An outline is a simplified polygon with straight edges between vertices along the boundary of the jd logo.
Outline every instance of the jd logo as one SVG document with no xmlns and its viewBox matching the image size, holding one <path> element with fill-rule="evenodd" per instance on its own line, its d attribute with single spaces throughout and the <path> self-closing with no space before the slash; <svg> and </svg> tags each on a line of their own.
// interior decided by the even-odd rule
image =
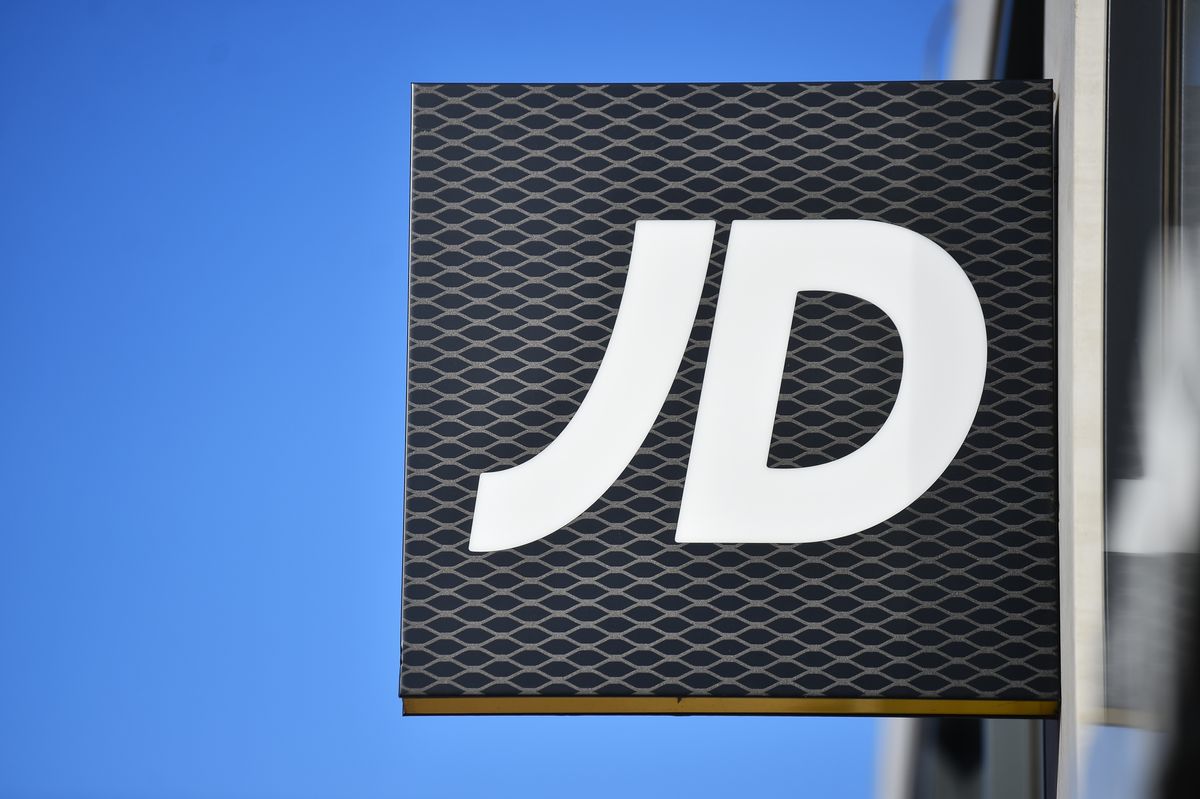
<svg viewBox="0 0 1200 799">
<path fill-rule="evenodd" d="M 905 508 L 929 488 L 952 461 L 968 433 L 981 399 L 988 344 L 981 306 L 968 278 L 951 256 L 929 238 L 881 221 L 832 221 L 737 221 L 732 226 L 675 539 L 679 542 L 792 543 L 833 539 L 867 529 Z M 515 547 L 550 535 L 586 510 L 615 481 L 641 445 L 667 397 L 687 344 L 702 290 L 715 229 L 713 221 L 641 221 L 636 225 L 629 271 L 611 339 L 589 392 L 566 429 L 544 450 L 518 467 L 480 475 L 469 549 L 491 551 Z M 861 448 L 838 460 L 805 468 L 771 469 L 766 462 L 798 291 L 830 291 L 853 295 L 875 304 L 891 318 L 903 346 L 903 371 L 893 410 L 879 431 Z"/>
</svg>

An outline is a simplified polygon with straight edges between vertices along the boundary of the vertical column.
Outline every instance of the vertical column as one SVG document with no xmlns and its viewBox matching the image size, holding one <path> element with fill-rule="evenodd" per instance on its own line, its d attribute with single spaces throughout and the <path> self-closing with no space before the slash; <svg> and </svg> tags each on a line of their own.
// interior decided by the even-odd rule
<svg viewBox="0 0 1200 799">
<path fill-rule="evenodd" d="M 1045 65 L 1057 91 L 1058 185 L 1058 293 L 1060 490 L 1060 564 L 1062 679 L 1059 786 L 1060 796 L 1074 796 L 1086 724 L 1095 719 L 1102 688 L 1103 604 L 1103 332 L 1105 141 L 1107 6 L 1106 0 L 1050 0 L 1046 6 Z"/>
</svg>

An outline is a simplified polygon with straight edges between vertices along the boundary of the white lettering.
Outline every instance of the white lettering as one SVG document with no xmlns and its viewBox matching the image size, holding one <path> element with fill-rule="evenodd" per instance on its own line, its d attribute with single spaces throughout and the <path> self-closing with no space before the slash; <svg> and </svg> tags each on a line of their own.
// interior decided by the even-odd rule
<svg viewBox="0 0 1200 799">
<path fill-rule="evenodd" d="M 646 437 L 669 392 L 691 333 L 709 262 L 715 226 L 713 221 L 640 221 L 636 223 L 630 265 L 612 335 L 594 381 L 577 412 L 558 437 L 532 459 L 512 468 L 480 475 L 469 546 L 471 551 L 491 551 L 511 548 L 543 538 L 575 519 L 600 497 L 620 475 Z"/>
<path fill-rule="evenodd" d="M 987 355 L 986 331 L 981 306 L 967 276 L 949 254 L 926 237 L 894 225 L 863 220 L 745 221 L 733 222 L 676 535 L 677 542 L 793 543 L 829 540 L 864 530 L 900 512 L 926 491 L 951 463 L 973 423 L 984 384 Z M 862 447 L 839 460 L 804 468 L 772 469 L 766 463 L 798 291 L 834 291 L 859 297 L 878 306 L 892 319 L 903 345 L 902 377 L 893 409 L 880 430 Z"/>
<path fill-rule="evenodd" d="M 906 508 L 935 482 L 954 458 L 972 424 L 982 393 L 988 356 L 983 311 L 968 278 L 950 255 L 929 239 L 896 225 L 862 220 L 742 221 L 733 223 L 676 534 L 678 542 L 793 543 L 828 540 L 867 529 Z M 703 285 L 715 227 L 712 221 L 638 221 L 629 271 L 614 330 L 594 382 L 574 418 L 546 449 L 516 468 L 481 474 L 469 547 L 473 551 L 508 549 L 545 537 L 580 516 L 617 479 L 644 440 L 670 390 L 690 334 Z M 880 307 L 894 323 L 903 346 L 903 371 L 894 407 L 881 429 L 862 448 L 833 462 L 795 469 L 771 469 L 765 465 L 798 291 L 834 291 L 859 297 Z"/>
</svg>

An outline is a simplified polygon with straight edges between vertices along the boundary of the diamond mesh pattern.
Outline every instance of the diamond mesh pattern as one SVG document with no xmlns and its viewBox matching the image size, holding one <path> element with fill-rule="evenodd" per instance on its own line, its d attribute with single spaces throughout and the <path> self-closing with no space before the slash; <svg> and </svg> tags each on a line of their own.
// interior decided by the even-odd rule
<svg viewBox="0 0 1200 799">
<path fill-rule="evenodd" d="M 845 294 L 825 292 L 799 292 L 792 335 L 781 381 L 780 395 L 767 466 L 774 468 L 791 468 L 817 465 L 841 458 L 865 444 L 885 422 L 898 393 L 902 364 L 902 349 L 898 332 L 882 310 L 865 300 Z"/>
<path fill-rule="evenodd" d="M 422 85 L 414 88 L 410 341 L 402 694 L 409 696 L 498 695 L 661 695 L 1052 699 L 1058 698 L 1050 87 L 1047 82 L 798 85 Z M 741 218 L 866 218 L 904 225 L 935 240 L 962 264 L 982 302 L 990 341 L 987 381 L 974 428 L 944 476 L 914 504 L 878 527 L 834 541 L 799 545 L 677 545 L 673 536 L 730 221 Z M 470 553 L 466 548 L 478 474 L 528 460 L 555 438 L 578 408 L 601 359 L 620 299 L 636 219 L 716 218 L 717 239 L 697 323 L 670 395 L 638 454 L 610 490 L 574 523 L 542 540 L 506 552 Z M 887 417 L 902 357 L 889 319 L 853 297 L 801 294 L 769 465 L 796 466 L 839 457 L 861 445 Z"/>
</svg>

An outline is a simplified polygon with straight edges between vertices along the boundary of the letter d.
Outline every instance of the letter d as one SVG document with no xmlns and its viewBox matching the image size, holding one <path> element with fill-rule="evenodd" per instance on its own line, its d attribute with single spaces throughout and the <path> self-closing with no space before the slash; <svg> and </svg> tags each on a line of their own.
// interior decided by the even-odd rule
<svg viewBox="0 0 1200 799">
<path fill-rule="evenodd" d="M 892 224 L 858 220 L 829 221 L 745 221 L 733 222 L 676 534 L 677 542 L 793 543 L 829 540 L 864 530 L 900 512 L 926 491 L 952 462 L 971 427 L 982 395 L 987 359 L 986 331 L 981 306 L 967 276 L 949 254 L 926 237 Z M 881 429 L 862 447 L 839 460 L 804 468 L 772 469 L 766 463 L 798 291 L 824 291 L 850 294 L 875 304 L 892 319 L 903 346 L 903 371 L 894 407 Z"/>
</svg>

